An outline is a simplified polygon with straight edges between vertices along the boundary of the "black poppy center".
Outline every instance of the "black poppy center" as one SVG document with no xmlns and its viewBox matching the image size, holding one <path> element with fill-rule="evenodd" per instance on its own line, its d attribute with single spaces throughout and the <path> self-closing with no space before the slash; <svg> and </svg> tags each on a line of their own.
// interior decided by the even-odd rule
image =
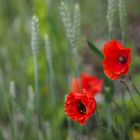
<svg viewBox="0 0 140 140">
<path fill-rule="evenodd" d="M 127 57 L 121 56 L 118 58 L 118 61 L 122 64 L 126 64 L 127 62 Z"/>
<path fill-rule="evenodd" d="M 85 114 L 86 112 L 86 108 L 84 104 L 82 103 L 81 102 L 78 106 L 78 110 L 81 114 Z"/>
</svg>

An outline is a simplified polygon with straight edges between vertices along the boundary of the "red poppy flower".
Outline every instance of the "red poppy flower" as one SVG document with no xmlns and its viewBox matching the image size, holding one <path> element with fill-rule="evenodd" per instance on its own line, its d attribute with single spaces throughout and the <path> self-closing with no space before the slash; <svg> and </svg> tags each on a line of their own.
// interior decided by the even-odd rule
<svg viewBox="0 0 140 140">
<path fill-rule="evenodd" d="M 102 89 L 103 81 L 94 76 L 92 76 L 84 72 L 80 75 L 82 76 L 78 79 L 75 79 L 72 84 L 72 91 L 75 92 L 80 92 L 82 88 L 83 90 L 83 88 L 85 89 L 89 92 L 92 97 L 96 95 L 94 94 L 96 94 L 102 91 Z"/>
<path fill-rule="evenodd" d="M 131 56 L 130 57 L 131 50 L 130 48 L 126 48 L 120 43 L 116 40 L 113 40 L 108 42 L 104 45 L 103 56 L 104 54 L 104 59 L 103 64 L 104 72 L 108 78 L 112 79 L 110 80 L 115 80 L 121 77 L 122 76 L 127 75 L 129 71 Z"/>
<path fill-rule="evenodd" d="M 73 121 L 76 121 L 82 125 L 83 126 L 86 122 L 92 115 L 95 112 L 96 108 L 96 101 L 90 96 L 89 95 L 86 90 L 82 90 L 84 91 L 82 93 L 76 92 L 70 92 L 66 98 L 65 107 L 65 112 L 69 118 L 70 117 Z"/>
</svg>

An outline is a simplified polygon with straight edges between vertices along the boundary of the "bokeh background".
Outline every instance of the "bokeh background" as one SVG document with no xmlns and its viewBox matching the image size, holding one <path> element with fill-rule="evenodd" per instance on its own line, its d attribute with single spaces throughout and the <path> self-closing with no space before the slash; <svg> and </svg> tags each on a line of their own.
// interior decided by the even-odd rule
<svg viewBox="0 0 140 140">
<path fill-rule="evenodd" d="M 68 120 L 64 112 L 64 103 L 66 94 L 70 91 L 70 80 L 76 75 L 76 65 L 69 46 L 59 9 L 61 0 L 0 0 L 0 140 L 64 140 L 68 139 L 77 140 L 106 140 L 118 140 L 118 137 L 122 140 L 134 139 L 137 134 L 140 140 L 140 117 L 129 97 L 126 100 L 127 111 L 125 112 L 125 116 L 122 116 L 120 111 L 114 107 L 111 116 L 113 116 L 111 120 L 112 124 L 110 131 L 106 128 L 108 119 L 107 111 L 109 106 L 113 106 L 112 103 L 108 104 L 103 100 L 100 101 L 99 106 L 100 106 L 99 115 L 105 127 L 98 126 L 96 117 L 94 115 L 86 126 L 82 127 Z M 68 10 L 73 13 L 74 6 L 77 2 L 79 4 L 81 16 L 80 27 L 81 32 L 77 44 L 79 61 L 78 62 L 81 71 L 86 71 L 97 76 L 102 79 L 104 74 L 102 70 L 101 61 L 89 48 L 87 44 L 87 39 L 94 43 L 100 49 L 102 49 L 103 43 L 110 38 L 108 38 L 108 27 L 106 18 L 107 8 L 107 0 L 65 0 Z M 132 61 L 130 74 L 132 77 L 135 83 L 139 88 L 140 82 L 140 63 L 139 65 L 140 56 L 140 0 L 126 0 L 127 17 L 126 36 L 126 46 L 132 48 Z M 40 98 L 40 107 L 41 125 L 38 121 L 38 116 L 34 110 L 28 108 L 30 102 L 29 95 L 35 92 L 34 75 L 34 69 L 33 54 L 31 46 L 31 21 L 34 14 L 39 18 L 39 40 L 37 52 L 38 74 L 38 82 Z M 48 34 L 51 45 L 51 53 L 53 73 L 53 78 L 49 75 L 51 75 L 46 57 L 44 35 Z M 121 39 L 118 13 L 116 10 L 115 19 L 115 24 L 113 30 L 113 38 Z M 120 94 L 121 84 L 116 80 L 115 99 L 115 101 L 123 108 L 120 98 Z M 137 104 L 140 104 L 140 99 L 134 93 L 134 97 Z M 119 128 L 116 130 L 115 116 L 117 116 L 118 124 Z M 123 136 L 120 138 L 118 131 L 122 132 Z M 56 105 L 52 104 L 53 99 Z M 33 108 L 36 104 L 32 104 Z M 131 136 L 133 132 L 135 136 Z M 128 96 L 126 92 L 126 97 Z"/>
</svg>

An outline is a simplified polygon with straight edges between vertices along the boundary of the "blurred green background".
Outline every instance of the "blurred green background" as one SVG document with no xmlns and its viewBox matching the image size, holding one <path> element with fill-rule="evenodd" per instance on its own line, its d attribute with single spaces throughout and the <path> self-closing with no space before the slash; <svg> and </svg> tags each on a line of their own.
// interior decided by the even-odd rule
<svg viewBox="0 0 140 140">
<path fill-rule="evenodd" d="M 118 139 L 114 126 L 111 130 L 112 133 L 108 135 L 106 128 L 98 128 L 96 123 L 96 118 L 93 117 L 85 127 L 82 127 L 75 123 L 67 121 L 64 111 L 64 103 L 66 94 L 69 92 L 70 86 L 69 82 L 72 77 L 76 75 L 74 60 L 69 47 L 62 20 L 59 12 L 60 0 L 0 0 L 0 140 L 59 140 L 64 140 L 68 139 L 77 140 L 92 140 L 96 139 L 103 140 L 107 139 L 110 140 Z M 100 61 L 97 56 L 93 54 L 87 45 L 87 39 L 96 44 L 101 49 L 103 44 L 108 38 L 108 27 L 106 19 L 107 7 L 107 0 L 65 0 L 65 2 L 71 12 L 73 12 L 74 4 L 79 3 L 81 14 L 81 33 L 79 38 L 79 42 L 77 46 L 78 49 L 79 63 L 81 70 L 90 71 L 101 78 L 103 77 L 103 73 Z M 127 46 L 132 48 L 132 62 L 130 74 L 138 87 L 140 83 L 140 66 L 139 62 L 140 44 L 140 0 L 126 0 L 127 14 L 126 41 Z M 31 45 L 31 20 L 33 15 L 36 15 L 39 19 L 39 40 L 37 60 L 38 62 L 38 73 L 39 79 L 38 81 L 40 97 L 40 111 L 42 123 L 41 124 L 41 130 L 36 126 L 40 125 L 37 120 L 36 113 L 27 109 L 28 95 L 28 89 L 30 85 L 33 87 L 33 92 L 35 91 L 34 78 L 34 66 Z M 50 40 L 52 52 L 52 63 L 54 74 L 53 86 L 55 94 L 55 99 L 56 105 L 52 106 L 52 94 L 50 77 L 50 72 L 48 67 L 48 63 L 46 59 L 44 36 L 47 32 Z M 123 132 L 127 140 L 130 132 L 129 128 L 135 123 L 140 123 L 140 119 L 138 114 L 130 100 L 128 100 L 126 104 L 128 104 L 129 113 L 126 113 L 127 118 L 124 127 L 127 128 Z M 117 11 L 115 17 L 115 27 L 113 30 L 113 38 L 117 38 L 120 39 L 120 30 Z M 106 124 L 106 117 L 107 103 L 104 103 L 101 107 L 100 112 L 101 117 Z M 123 119 L 119 110 L 115 110 L 112 116 L 118 116 L 120 126 L 122 126 Z M 17 96 L 12 100 L 10 94 L 11 90 L 10 83 L 13 83 L 14 80 L 14 90 L 16 95 Z M 120 83 L 114 82 L 117 86 L 116 91 L 116 95 L 119 91 Z M 117 103 L 121 104 L 120 97 L 117 98 Z M 135 102 L 139 102 L 138 98 Z M 137 132 L 140 136 L 140 131 Z"/>
</svg>

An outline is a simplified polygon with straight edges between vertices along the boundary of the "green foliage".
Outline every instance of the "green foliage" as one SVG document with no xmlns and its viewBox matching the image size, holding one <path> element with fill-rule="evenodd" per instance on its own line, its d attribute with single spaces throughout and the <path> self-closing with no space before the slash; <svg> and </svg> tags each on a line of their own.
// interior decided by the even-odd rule
<svg viewBox="0 0 140 140">
<path fill-rule="evenodd" d="M 115 87 L 114 82 L 109 79 L 105 76 L 104 77 L 104 83 L 105 87 L 104 91 L 105 89 L 105 94 L 104 95 L 107 102 L 111 102 L 113 97 L 115 93 Z"/>
<path fill-rule="evenodd" d="M 0 138 L 1 140 L 5 140 L 2 129 L 0 129 Z"/>
<path fill-rule="evenodd" d="M 81 63 L 80 68 L 89 70 L 90 72 L 96 65 L 100 65 L 95 61 L 89 62 L 91 56 L 84 47 L 86 43 L 83 38 L 94 38 L 97 42 L 101 44 L 101 40 L 105 40 L 108 38 L 106 20 L 107 1 L 91 0 L 87 1 L 83 0 L 71 1 L 64 1 L 67 6 L 64 12 L 69 11 L 69 15 L 71 19 L 71 23 L 67 22 L 65 26 L 71 24 L 69 28 L 69 35 L 66 36 L 65 31 L 67 32 L 64 27 L 61 18 L 59 6 L 60 6 L 60 0 L 1 0 L 0 5 L 0 66 L 0 128 L 0 140 L 5 140 L 9 136 L 12 140 L 15 136 L 17 140 L 42 140 L 41 137 L 45 140 L 53 140 L 80 139 L 90 137 L 94 137 L 94 132 L 99 140 L 116 140 L 116 136 L 114 133 L 115 126 L 113 117 L 117 116 L 120 130 L 125 127 L 127 131 L 123 133 L 127 136 L 129 127 L 132 126 L 131 120 L 137 118 L 138 114 L 133 105 L 130 98 L 126 98 L 126 115 L 125 120 L 120 112 L 112 102 L 112 97 L 122 109 L 122 100 L 119 95 L 119 90 L 115 91 L 113 82 L 103 75 L 103 71 L 100 76 L 100 70 L 94 71 L 98 75 L 104 79 L 104 87 L 103 95 L 105 96 L 105 100 L 99 106 L 100 111 L 99 115 L 105 127 L 101 128 L 97 127 L 97 120 L 95 114 L 84 127 L 79 126 L 77 123 L 73 122 L 68 123 L 67 118 L 64 112 L 64 97 L 69 92 L 71 80 L 76 74 L 77 64 Z M 31 44 L 31 20 L 33 15 L 38 16 L 38 31 L 37 56 L 38 78 L 37 83 L 39 88 L 38 90 L 40 94 L 40 117 L 39 119 L 37 113 L 34 109 L 36 105 L 33 97 L 35 94 L 34 73 L 33 54 Z M 139 68 L 139 53 L 135 51 L 134 44 L 128 40 L 128 46 L 132 45 L 133 50 L 133 61 L 131 66 L 131 72 L 133 79 L 138 87 L 140 83 Z M 130 20 L 139 15 L 139 5 L 129 0 L 127 3 L 129 9 L 128 13 L 131 17 Z M 96 58 L 96 55 L 101 60 L 103 60 L 102 52 L 93 44 L 88 40 L 88 44 Z M 49 57 L 49 52 L 45 47 L 45 41 L 44 37 L 47 33 L 51 46 L 51 62 L 48 63 L 47 57 Z M 111 6 L 111 10 L 108 14 L 108 22 L 112 31 L 113 20 L 114 10 Z M 120 7 L 120 14 L 121 29 L 128 27 L 124 23 L 124 19 L 125 13 L 123 13 L 123 7 Z M 108 121 L 108 107 L 111 114 L 111 122 L 112 126 L 109 130 L 107 127 Z M 68 40 L 78 51 L 75 58 L 73 51 L 69 45 Z M 10 81 L 14 82 L 14 90 L 15 98 L 11 96 L 13 89 L 9 87 Z M 135 102 L 139 104 L 139 97 L 134 95 Z M 86 57 L 82 54 L 78 55 L 80 52 L 85 52 L 88 57 Z M 53 103 L 52 98 L 55 98 L 55 106 Z M 86 67 L 88 63 L 91 68 Z M 32 101 L 32 106 L 29 105 Z M 52 96 L 55 91 L 54 97 Z M 33 95 L 29 95 L 30 92 Z"/>
<path fill-rule="evenodd" d="M 93 44 L 89 41 L 88 40 L 88 45 L 95 54 L 101 59 L 103 59 L 103 55 L 101 51 Z"/>
</svg>

